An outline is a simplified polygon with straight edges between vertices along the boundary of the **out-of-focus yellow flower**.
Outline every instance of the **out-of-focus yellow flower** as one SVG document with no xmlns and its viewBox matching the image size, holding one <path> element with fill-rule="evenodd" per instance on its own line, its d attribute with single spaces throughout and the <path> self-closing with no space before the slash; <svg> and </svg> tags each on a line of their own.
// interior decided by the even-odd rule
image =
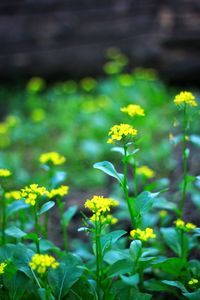
<svg viewBox="0 0 200 300">
<path fill-rule="evenodd" d="M 193 285 L 198 283 L 199 281 L 199 280 L 195 278 L 191 278 L 188 282 L 189 285 Z"/>
<path fill-rule="evenodd" d="M 161 210 L 160 212 L 159 210 L 159 215 L 161 218 L 165 218 L 168 214 L 169 213 L 165 210 Z"/>
<path fill-rule="evenodd" d="M 121 85 L 121 86 L 128 87 L 132 86 L 134 83 L 134 81 L 133 76 L 132 76 L 129 74 L 120 74 L 118 78 L 119 82 Z"/>
<path fill-rule="evenodd" d="M 12 190 L 14 191 L 6 192 L 5 195 L 6 199 L 13 200 L 18 200 L 22 198 L 21 193 L 21 192 L 17 190 Z"/>
<path fill-rule="evenodd" d="M 46 117 L 46 112 L 41 108 L 36 108 L 38 109 L 34 109 L 31 114 L 31 118 L 33 122 L 42 122 Z"/>
<path fill-rule="evenodd" d="M 12 115 L 8 115 L 5 120 L 5 123 L 8 128 L 12 128 L 16 126 L 19 122 L 20 121 L 19 117 Z"/>
<path fill-rule="evenodd" d="M 42 90 L 46 87 L 46 83 L 44 79 L 39 77 L 34 77 L 30 79 L 27 85 L 27 90 L 32 93 L 36 93 L 41 91 Z"/>
<path fill-rule="evenodd" d="M 152 228 L 147 228 L 144 230 L 142 230 L 139 228 L 135 229 L 134 228 L 131 232 L 130 230 L 130 235 L 132 239 L 138 239 L 142 241 L 146 241 L 153 238 L 156 238 L 156 234 L 154 232 Z"/>
<path fill-rule="evenodd" d="M 7 169 L 0 169 L 0 177 L 8 177 L 12 175 L 12 173 Z"/>
<path fill-rule="evenodd" d="M 7 263 L 3 262 L 1 263 L 0 264 L 0 274 L 3 274 L 5 271 L 5 269 L 7 265 Z"/>
<path fill-rule="evenodd" d="M 95 88 L 97 84 L 96 80 L 94 78 L 90 77 L 85 77 L 87 78 L 83 78 L 80 82 L 80 84 L 83 89 L 84 90 L 88 92 L 89 92 L 95 89 Z"/>
<path fill-rule="evenodd" d="M 54 257 L 47 254 L 34 254 L 32 258 L 30 263 L 29 261 L 29 266 L 30 266 L 32 270 L 36 270 L 39 274 L 43 274 L 46 273 L 49 268 L 51 268 L 56 269 L 59 265 L 59 264 Z"/>
<path fill-rule="evenodd" d="M 68 194 L 69 190 L 69 187 L 65 185 L 60 186 L 59 188 L 53 189 L 52 190 L 48 192 L 48 197 L 51 198 L 58 197 L 58 196 L 62 197 Z"/>
<path fill-rule="evenodd" d="M 145 116 L 144 110 L 140 105 L 130 104 L 128 106 L 124 107 L 121 108 L 120 111 L 126 113 L 130 116 L 132 117 L 137 116 Z"/>
<path fill-rule="evenodd" d="M 178 219 L 174 221 L 174 223 L 177 229 L 180 229 L 184 231 L 189 231 L 187 232 L 194 230 L 196 227 L 196 225 L 192 223 L 188 222 L 190 223 L 185 223 L 182 219 Z"/>
<path fill-rule="evenodd" d="M 40 155 L 39 159 L 40 163 L 44 164 L 48 163 L 52 163 L 54 165 L 59 165 L 63 164 L 66 160 L 66 158 L 58 153 L 56 152 L 47 152 L 49 153 L 44 153 Z"/>
<path fill-rule="evenodd" d="M 49 193 L 46 188 L 37 184 L 32 184 L 29 186 L 27 186 L 21 190 L 21 196 L 26 199 L 25 200 L 26 203 L 32 205 L 33 207 L 36 203 L 37 198 L 40 196 L 48 196 L 48 192 Z"/>
<path fill-rule="evenodd" d="M 137 134 L 137 130 L 130 125 L 128 124 L 122 124 L 118 125 L 114 125 L 113 128 L 112 126 L 108 134 L 110 137 L 107 142 L 112 144 L 116 141 L 119 141 L 127 137 L 127 138 L 131 138 L 136 136 Z"/>
<path fill-rule="evenodd" d="M 174 102 L 176 105 L 180 105 L 185 104 L 193 107 L 198 105 L 196 101 L 195 102 L 195 97 L 191 92 L 185 91 L 180 92 L 178 95 L 175 96 Z"/>
<path fill-rule="evenodd" d="M 143 175 L 148 178 L 151 178 L 155 177 L 155 172 L 147 166 L 143 166 L 136 168 L 136 173 L 139 175 Z"/>
</svg>

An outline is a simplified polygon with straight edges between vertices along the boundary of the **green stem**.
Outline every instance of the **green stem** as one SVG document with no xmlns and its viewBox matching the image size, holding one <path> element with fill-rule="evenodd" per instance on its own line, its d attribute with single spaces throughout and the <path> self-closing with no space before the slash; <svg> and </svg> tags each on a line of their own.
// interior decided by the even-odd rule
<svg viewBox="0 0 200 300">
<path fill-rule="evenodd" d="M 187 134 L 186 136 L 187 130 L 187 120 L 186 103 L 184 106 L 184 118 L 183 123 L 184 121 L 183 128 L 183 170 L 184 174 L 183 183 L 182 195 L 180 205 L 180 217 L 182 217 L 183 213 L 186 196 L 187 182 Z"/>
<path fill-rule="evenodd" d="M 44 236 L 47 240 L 48 238 L 48 224 L 49 216 L 49 212 L 46 212 L 44 219 Z"/>
<path fill-rule="evenodd" d="M 137 197 L 138 193 L 138 187 L 137 178 L 136 169 L 137 165 L 136 160 L 136 156 L 134 156 L 133 167 L 133 180 L 134 192 L 134 196 Z"/>
<path fill-rule="evenodd" d="M 128 171 L 127 166 L 127 146 L 128 145 L 124 144 L 124 157 L 123 161 L 124 165 L 124 176 L 123 189 L 125 197 L 128 207 L 131 219 L 132 225 L 133 227 L 134 225 L 134 216 L 133 211 L 132 209 L 128 191 L 127 184 L 128 174 L 127 176 Z"/>
<path fill-rule="evenodd" d="M 34 216 L 35 226 L 35 230 L 37 237 L 36 241 L 35 241 L 37 252 L 40 253 L 40 249 L 39 234 L 39 225 L 37 211 L 37 206 L 36 203 L 33 207 Z"/>
<path fill-rule="evenodd" d="M 97 285 L 97 289 L 98 299 L 100 299 L 101 279 L 102 281 L 102 256 L 101 239 L 100 241 L 101 235 L 101 224 L 99 224 L 100 222 L 96 220 L 95 223 L 95 234 L 96 252 L 96 271 Z"/>
<path fill-rule="evenodd" d="M 7 218 L 6 213 L 6 201 L 4 197 L 4 194 L 2 194 L 2 245 L 4 245 L 6 241 L 5 231 L 6 227 L 6 222 Z"/>
<path fill-rule="evenodd" d="M 67 233 L 67 229 L 65 225 L 64 226 L 63 217 L 63 212 L 64 214 L 63 207 L 64 209 L 62 201 L 59 199 L 57 200 L 58 204 L 59 214 L 60 215 L 61 225 L 63 236 L 63 240 L 64 250 L 67 251 L 68 249 L 68 244 Z"/>
</svg>

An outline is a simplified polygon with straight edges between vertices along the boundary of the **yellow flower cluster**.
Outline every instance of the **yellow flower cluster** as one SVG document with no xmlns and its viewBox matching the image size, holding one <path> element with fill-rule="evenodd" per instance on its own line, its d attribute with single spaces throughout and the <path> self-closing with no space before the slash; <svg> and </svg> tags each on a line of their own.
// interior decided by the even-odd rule
<svg viewBox="0 0 200 300">
<path fill-rule="evenodd" d="M 111 215 L 104 216 L 105 213 L 110 212 L 110 208 L 112 207 L 116 207 L 118 205 L 118 201 L 115 200 L 111 198 L 105 198 L 102 196 L 98 196 L 94 195 L 92 199 L 90 199 L 86 200 L 85 204 L 85 208 L 88 208 L 93 214 L 91 218 L 90 218 L 93 222 L 101 220 L 102 223 L 109 223 L 113 224 L 117 222 L 117 219 L 112 217 Z"/>
<path fill-rule="evenodd" d="M 30 263 L 29 261 L 29 266 L 33 269 L 31 270 L 35 270 L 39 273 L 42 274 L 46 273 L 47 269 L 50 268 L 56 269 L 59 265 L 59 264 L 54 257 L 47 254 L 37 254 L 33 255 L 33 256 Z"/>
<path fill-rule="evenodd" d="M 191 92 L 185 91 L 180 92 L 179 94 L 175 96 L 174 103 L 177 105 L 186 104 L 190 106 L 194 106 L 193 107 L 198 105 L 196 101 L 195 102 L 195 97 Z"/>
<path fill-rule="evenodd" d="M 12 173 L 7 169 L 0 169 L 0 177 L 7 177 L 11 176 Z"/>
<path fill-rule="evenodd" d="M 5 271 L 5 269 L 7 265 L 5 262 L 1 262 L 3 263 L 0 263 L 0 274 L 3 274 Z"/>
<path fill-rule="evenodd" d="M 190 223 L 185 223 L 183 220 L 179 219 L 178 219 L 174 221 L 176 228 L 180 229 L 184 231 L 191 231 L 195 229 L 196 228 L 196 224 L 195 226 L 194 224 L 189 222 Z"/>
<path fill-rule="evenodd" d="M 131 238 L 136 239 L 138 239 L 142 241 L 146 241 L 152 238 L 156 238 L 156 234 L 154 232 L 152 228 L 147 228 L 144 230 L 142 230 L 139 228 L 132 230 L 130 233 Z"/>
<path fill-rule="evenodd" d="M 188 282 L 189 285 L 193 285 L 198 283 L 199 281 L 199 280 L 195 278 L 191 278 Z"/>
<path fill-rule="evenodd" d="M 144 110 L 140 105 L 130 104 L 126 107 L 123 107 L 119 110 L 122 112 L 126 113 L 130 116 L 132 117 L 137 116 L 145 116 Z"/>
<path fill-rule="evenodd" d="M 48 191 L 48 196 L 49 198 L 53 198 L 58 196 L 62 197 L 68 194 L 69 188 L 68 186 L 64 185 L 60 186 L 59 188 L 53 189 L 49 192 Z"/>
<path fill-rule="evenodd" d="M 137 130 L 130 125 L 128 124 L 121 124 L 119 125 L 115 125 L 112 127 L 111 128 L 108 134 L 110 137 L 107 142 L 112 144 L 116 141 L 119 141 L 125 138 L 126 137 L 135 137 L 137 134 Z"/>
<path fill-rule="evenodd" d="M 21 193 L 21 192 L 17 190 L 12 190 L 14 191 L 6 192 L 5 195 L 6 199 L 13 200 L 18 200 L 22 198 Z"/>
<path fill-rule="evenodd" d="M 136 173 L 140 175 L 143 175 L 148 178 L 152 178 L 155 177 L 155 172 L 147 166 L 143 166 L 136 168 Z"/>
<path fill-rule="evenodd" d="M 63 164 L 66 160 L 66 158 L 58 153 L 56 152 L 47 152 L 49 153 L 44 153 L 40 155 L 39 159 L 40 163 L 44 164 L 48 163 L 52 163 L 54 165 L 59 165 Z"/>
<path fill-rule="evenodd" d="M 40 186 L 37 184 L 32 184 L 29 186 L 27 186 L 21 190 L 21 196 L 24 198 L 26 203 L 31 205 L 34 206 L 36 202 L 37 197 L 40 196 L 48 196 L 48 192 L 45 187 L 41 186 Z"/>
<path fill-rule="evenodd" d="M 165 218 L 168 214 L 169 213 L 165 210 L 161 210 L 160 212 L 159 210 L 159 215 L 161 218 Z"/>
</svg>

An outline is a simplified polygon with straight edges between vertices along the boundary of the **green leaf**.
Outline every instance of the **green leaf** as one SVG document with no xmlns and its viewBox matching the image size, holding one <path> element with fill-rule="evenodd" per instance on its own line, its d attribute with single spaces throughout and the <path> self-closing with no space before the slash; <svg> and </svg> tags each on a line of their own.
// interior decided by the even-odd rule
<svg viewBox="0 0 200 300">
<path fill-rule="evenodd" d="M 178 234 L 175 228 L 161 228 L 161 232 L 163 236 L 164 240 L 169 248 L 173 250 L 174 252 L 180 256 L 181 256 L 182 252 Z"/>
<path fill-rule="evenodd" d="M 111 265 L 109 269 L 108 274 L 109 277 L 113 277 L 123 275 L 128 273 L 132 271 L 133 269 L 133 265 L 132 261 L 128 259 L 124 259 L 124 260 L 117 261 L 117 262 Z"/>
<path fill-rule="evenodd" d="M 155 201 L 153 204 L 153 208 L 163 209 L 172 210 L 174 211 L 177 207 L 178 206 L 174 203 L 166 200 L 165 198 L 159 197 L 158 201 Z"/>
<path fill-rule="evenodd" d="M 115 244 L 121 237 L 127 233 L 126 231 L 122 230 L 115 230 L 117 231 L 113 231 L 106 234 L 101 237 L 102 252 L 105 254 L 109 249 L 110 251 L 111 246 Z"/>
<path fill-rule="evenodd" d="M 162 280 L 163 283 L 170 286 L 175 287 L 181 290 L 181 292 L 185 293 L 185 292 L 187 293 L 188 292 L 184 285 L 180 282 L 178 281 L 172 281 L 166 280 Z"/>
<path fill-rule="evenodd" d="M 152 266 L 155 268 L 158 268 L 164 272 L 174 275 L 175 278 L 177 278 L 182 274 L 183 270 L 183 269 L 187 268 L 187 264 L 183 259 L 179 258 L 167 258 L 160 262 L 152 262 Z"/>
<path fill-rule="evenodd" d="M 138 213 L 142 214 L 149 211 L 153 205 L 156 197 L 161 193 L 159 192 L 155 193 L 147 192 L 149 191 L 144 191 L 136 198 L 135 205 L 137 207 L 135 207 Z"/>
<path fill-rule="evenodd" d="M 5 230 L 5 234 L 11 237 L 18 239 L 22 238 L 27 235 L 25 232 L 15 226 L 12 226 L 10 227 Z"/>
<path fill-rule="evenodd" d="M 197 146 L 198 147 L 200 147 L 200 136 L 193 134 L 192 136 L 191 134 L 189 138 L 190 142 L 191 142 Z"/>
<path fill-rule="evenodd" d="M 41 300 L 48 300 L 46 299 L 51 300 L 55 300 L 54 296 L 48 291 L 47 292 L 45 288 L 40 288 L 36 291 L 38 291 L 38 294 Z"/>
<path fill-rule="evenodd" d="M 197 291 L 190 293 L 185 293 L 183 294 L 187 299 L 192 300 L 199 300 L 200 298 L 200 289 L 197 290 Z"/>
<path fill-rule="evenodd" d="M 53 201 L 49 201 L 45 203 L 44 203 L 41 208 L 39 212 L 38 211 L 38 216 L 39 216 L 50 210 L 55 204 L 55 202 Z"/>
<path fill-rule="evenodd" d="M 122 186 L 124 179 L 124 175 L 120 173 L 118 173 L 113 165 L 113 164 L 108 161 L 102 161 L 104 162 L 99 162 L 94 164 L 93 167 L 102 171 L 112 177 L 116 178 L 120 183 Z"/>
<path fill-rule="evenodd" d="M 11 260 L 12 260 L 13 255 L 15 247 L 17 247 L 13 244 L 7 244 L 5 245 L 0 247 L 0 261 Z"/>
<path fill-rule="evenodd" d="M 139 282 L 139 276 L 138 274 L 134 274 L 136 275 L 128 276 L 122 275 L 120 276 L 123 282 L 127 285 L 132 286 L 136 286 Z"/>
<path fill-rule="evenodd" d="M 130 256 L 128 250 L 129 249 L 119 249 L 115 250 L 111 250 L 106 253 L 104 257 L 104 261 L 108 263 L 109 264 L 113 264 L 118 261 L 124 259 L 128 259 Z"/>
<path fill-rule="evenodd" d="M 18 201 L 13 201 L 9 206 L 8 204 L 7 211 L 7 215 L 10 216 L 19 211 L 23 209 L 26 209 L 30 207 L 30 205 L 25 203 L 23 200 L 16 200 Z"/>
<path fill-rule="evenodd" d="M 29 278 L 23 273 L 19 271 L 17 272 L 16 272 L 14 276 L 10 277 L 8 276 L 4 276 L 4 283 L 9 292 L 10 300 L 17 300 L 22 298 L 25 291 L 29 282 Z"/>
<path fill-rule="evenodd" d="M 70 207 L 64 212 L 62 219 L 63 219 L 63 223 L 65 227 L 67 227 L 69 223 L 77 211 L 78 207 L 79 206 L 75 205 Z"/>
<path fill-rule="evenodd" d="M 130 247 L 130 252 L 131 256 L 134 261 L 138 261 L 142 253 L 142 244 L 140 240 L 135 240 L 131 242 Z"/>
<path fill-rule="evenodd" d="M 48 277 L 48 281 L 51 288 L 56 299 L 60 300 L 68 293 L 70 289 L 73 285 L 79 279 L 83 272 L 83 269 L 80 268 L 81 264 L 82 264 L 79 258 L 74 255 L 71 254 L 67 254 L 62 260 L 62 261 L 57 269 L 51 270 L 49 272 Z"/>
<path fill-rule="evenodd" d="M 56 171 L 54 175 L 53 174 L 52 182 L 52 186 L 54 187 L 64 182 L 67 177 L 67 173 L 64 171 Z"/>
</svg>

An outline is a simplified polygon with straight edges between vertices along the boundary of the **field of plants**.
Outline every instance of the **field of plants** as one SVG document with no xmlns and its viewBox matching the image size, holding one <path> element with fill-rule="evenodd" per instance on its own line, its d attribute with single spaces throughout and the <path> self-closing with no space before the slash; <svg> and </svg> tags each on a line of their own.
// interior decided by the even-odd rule
<svg viewBox="0 0 200 300">
<path fill-rule="evenodd" d="M 0 225 L 0 300 L 122 300 L 135 300 L 200 299 L 200 220 L 200 184 L 199 155 L 200 141 L 199 118 L 199 92 L 194 89 L 169 87 L 160 80 L 155 70 L 141 68 L 130 70 L 127 57 L 115 49 L 109 49 L 108 60 L 103 67 L 106 75 L 98 79 L 87 77 L 80 80 L 72 80 L 50 83 L 39 77 L 32 78 L 26 83 L 0 86 L 1 115 L 0 130 Z"/>
</svg>

